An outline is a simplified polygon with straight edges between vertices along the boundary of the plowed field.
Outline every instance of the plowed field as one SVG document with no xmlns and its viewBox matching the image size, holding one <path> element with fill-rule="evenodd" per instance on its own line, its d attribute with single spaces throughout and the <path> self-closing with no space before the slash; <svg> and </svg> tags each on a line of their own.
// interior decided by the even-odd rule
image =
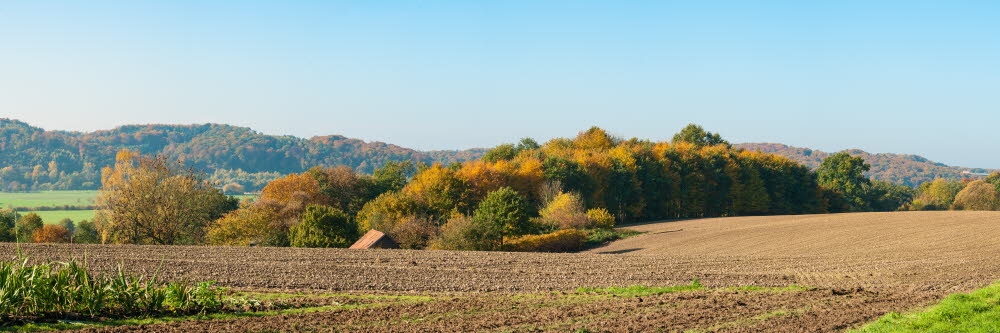
<svg viewBox="0 0 1000 333">
<path fill-rule="evenodd" d="M 334 293 L 360 298 L 375 295 L 422 298 L 329 308 L 313 313 L 286 313 L 273 316 L 183 322 L 133 327 L 90 328 L 102 331 L 270 331 L 530 331 L 534 330 L 663 331 L 836 331 L 860 325 L 890 311 L 901 312 L 931 303 L 949 293 L 972 291 L 1000 278 L 1000 212 L 908 212 L 706 219 L 646 224 L 630 227 L 647 233 L 583 253 L 560 254 L 379 250 L 78 245 L 23 245 L 21 249 L 35 260 L 86 258 L 93 270 L 106 271 L 121 265 L 127 270 L 150 274 L 159 269 L 162 279 L 214 280 L 239 291 Z M 663 293 L 599 293 L 576 290 L 581 287 L 688 285 L 695 278 L 706 287 L 697 290 Z M 12 244 L 0 245 L 0 254 L 10 258 L 16 251 Z"/>
</svg>

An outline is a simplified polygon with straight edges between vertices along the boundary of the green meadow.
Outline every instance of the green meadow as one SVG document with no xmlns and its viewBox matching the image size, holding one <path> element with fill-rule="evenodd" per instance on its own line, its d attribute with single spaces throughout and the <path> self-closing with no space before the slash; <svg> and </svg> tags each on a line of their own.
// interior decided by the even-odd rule
<svg viewBox="0 0 1000 333">
<path fill-rule="evenodd" d="M 71 206 L 87 206 L 94 205 L 98 191 L 52 191 L 30 192 L 0 192 L 0 207 L 5 208 L 28 207 L 55 207 L 68 205 Z"/>
<path fill-rule="evenodd" d="M 51 191 L 29 192 L 0 192 L 0 209 L 17 208 L 56 207 L 73 206 L 94 206 L 99 191 L 93 190 L 79 191 Z M 76 222 L 83 220 L 92 220 L 95 214 L 95 210 L 32 210 L 20 211 L 19 214 L 35 213 L 39 215 L 45 223 L 56 223 L 64 218 L 68 218 Z M 254 199 L 254 195 L 235 195 L 242 200 Z"/>
</svg>

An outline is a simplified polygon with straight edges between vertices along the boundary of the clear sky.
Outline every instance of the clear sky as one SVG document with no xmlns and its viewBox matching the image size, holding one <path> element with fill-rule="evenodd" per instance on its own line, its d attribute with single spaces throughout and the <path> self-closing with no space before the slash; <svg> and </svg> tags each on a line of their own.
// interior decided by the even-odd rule
<svg viewBox="0 0 1000 333">
<path fill-rule="evenodd" d="M 734 142 L 777 142 L 831 151 L 857 147 L 873 152 L 913 153 L 953 165 L 1000 168 L 1000 2 L 994 1 L 551 1 L 269 1 L 84 1 L 8 0 L 0 2 L 0 117 L 17 118 L 47 129 L 92 130 L 133 123 L 225 123 L 248 126 L 268 134 L 316 135 L 337 134 L 422 149 L 448 149 L 490 146 L 528 136 L 541 140 L 572 135 L 595 124 L 623 136 L 665 140 L 687 123 L 696 122 Z"/>
</svg>

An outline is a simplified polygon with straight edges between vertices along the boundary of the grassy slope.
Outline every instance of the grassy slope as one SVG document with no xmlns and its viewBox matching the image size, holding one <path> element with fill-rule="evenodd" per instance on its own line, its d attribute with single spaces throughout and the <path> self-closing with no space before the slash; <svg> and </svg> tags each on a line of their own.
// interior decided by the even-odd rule
<svg viewBox="0 0 1000 333">
<path fill-rule="evenodd" d="M 890 313 L 876 321 L 854 331 L 870 333 L 879 332 L 1000 332 L 1000 281 L 985 288 L 966 294 L 954 294 L 947 297 L 937 304 L 928 308 L 921 312 L 906 314 Z"/>
</svg>

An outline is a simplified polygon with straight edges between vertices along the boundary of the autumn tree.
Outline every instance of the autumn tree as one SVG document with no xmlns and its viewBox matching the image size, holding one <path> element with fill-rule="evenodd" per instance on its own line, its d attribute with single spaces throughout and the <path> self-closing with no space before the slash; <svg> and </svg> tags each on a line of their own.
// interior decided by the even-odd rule
<svg viewBox="0 0 1000 333">
<path fill-rule="evenodd" d="M 313 204 L 322 202 L 326 200 L 320 190 L 320 185 L 318 180 L 314 176 L 307 173 L 290 174 L 272 181 L 267 184 L 261 191 L 261 199 L 282 202 L 287 202 L 295 200 L 306 202 L 308 204 Z"/>
<path fill-rule="evenodd" d="M 937 179 L 932 182 L 922 184 L 918 189 L 918 194 L 909 207 L 911 210 L 946 210 L 951 207 L 958 193 L 965 188 L 965 184 L 959 181 L 954 181 L 943 179 Z"/>
<path fill-rule="evenodd" d="M 280 218 L 280 213 L 276 211 L 275 205 L 261 204 L 254 204 L 229 213 L 221 218 L 210 223 L 206 231 L 206 242 L 211 245 L 242 246 L 258 245 L 263 246 L 287 246 L 289 242 L 287 236 L 288 224 Z"/>
<path fill-rule="evenodd" d="M 71 232 L 64 227 L 59 225 L 45 225 L 37 229 L 32 234 L 32 240 L 36 243 L 67 243 L 71 241 Z"/>
<path fill-rule="evenodd" d="M 586 213 L 585 208 L 578 194 L 571 193 L 561 193 L 554 198 L 539 212 L 542 223 L 554 227 L 551 229 L 578 229 L 590 227 L 591 222 Z"/>
<path fill-rule="evenodd" d="M 978 180 L 968 184 L 963 190 L 956 195 L 953 205 L 953 209 L 958 210 L 968 210 L 991 211 L 1000 210 L 1000 194 L 994 185 L 982 180 Z"/>
<path fill-rule="evenodd" d="M 997 190 L 998 191 L 1000 191 L 1000 172 L 996 172 L 991 174 L 984 179 L 985 182 L 990 184 L 994 186 Z"/>
<path fill-rule="evenodd" d="M 615 220 L 613 216 L 606 209 L 602 208 L 594 208 L 587 211 L 586 215 L 589 220 L 591 225 L 597 228 L 605 229 L 609 229 L 613 228 L 615 224 Z"/>
<path fill-rule="evenodd" d="M 446 219 L 458 212 L 467 212 L 471 203 L 467 197 L 468 188 L 466 183 L 456 175 L 455 170 L 436 164 L 420 172 L 411 179 L 408 185 L 401 190 L 402 194 L 408 196 L 421 206 L 427 208 L 430 216 L 439 219 Z"/>
<path fill-rule="evenodd" d="M 132 244 L 200 244 L 203 240 L 205 227 L 209 222 L 222 216 L 226 209 L 221 207 L 232 207 L 232 200 L 208 183 L 202 174 L 163 157 L 147 157 L 125 150 L 118 153 L 114 166 L 103 169 L 102 187 L 98 197 L 101 214 L 101 229 L 108 242 Z"/>
<path fill-rule="evenodd" d="M 706 131 L 703 127 L 695 124 L 689 124 L 679 132 L 673 136 L 672 143 L 687 142 L 699 146 L 704 146 L 723 145 L 730 146 L 729 142 L 723 139 L 720 134 Z"/>
</svg>

